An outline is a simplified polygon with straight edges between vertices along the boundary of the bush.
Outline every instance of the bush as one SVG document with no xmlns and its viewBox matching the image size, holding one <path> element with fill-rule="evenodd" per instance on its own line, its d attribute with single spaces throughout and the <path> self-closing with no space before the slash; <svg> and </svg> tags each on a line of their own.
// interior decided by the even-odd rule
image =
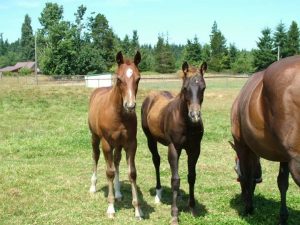
<svg viewBox="0 0 300 225">
<path fill-rule="evenodd" d="M 22 68 L 19 70 L 19 74 L 22 76 L 30 75 L 32 72 L 32 70 L 28 68 L 24 68 L 26 67 Z"/>
<path fill-rule="evenodd" d="M 6 76 L 13 76 L 14 74 L 14 73 L 10 71 L 7 71 L 3 72 L 3 75 Z"/>
</svg>

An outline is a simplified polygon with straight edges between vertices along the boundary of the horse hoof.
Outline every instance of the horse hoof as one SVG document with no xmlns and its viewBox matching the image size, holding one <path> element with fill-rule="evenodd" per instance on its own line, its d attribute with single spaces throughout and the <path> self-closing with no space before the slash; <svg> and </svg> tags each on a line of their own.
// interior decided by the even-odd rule
<svg viewBox="0 0 300 225">
<path fill-rule="evenodd" d="M 123 198 L 123 196 L 117 196 L 119 197 L 115 197 L 115 199 L 117 202 L 121 202 Z"/>
<path fill-rule="evenodd" d="M 245 215 L 253 215 L 254 213 L 254 208 L 253 207 L 249 207 L 245 209 Z"/>
<path fill-rule="evenodd" d="M 155 203 L 156 204 L 160 204 L 161 202 L 160 198 L 157 196 L 155 196 L 155 201 L 154 199 Z"/>
<path fill-rule="evenodd" d="M 96 186 L 91 186 L 89 192 L 92 193 L 96 193 Z"/>
<path fill-rule="evenodd" d="M 135 216 L 136 220 L 140 221 L 144 219 L 140 216 L 136 216 L 136 218 Z"/>
<path fill-rule="evenodd" d="M 171 222 L 170 220 L 170 225 L 178 225 L 178 217 L 172 217 Z"/>
<path fill-rule="evenodd" d="M 114 219 L 115 215 L 114 213 L 107 213 L 108 218 L 110 219 Z"/>
<path fill-rule="evenodd" d="M 135 216 L 137 220 L 142 220 L 144 215 L 141 209 L 139 207 L 135 209 Z"/>
<path fill-rule="evenodd" d="M 197 216 L 196 209 L 194 207 L 190 207 L 190 211 L 193 217 L 196 217 Z"/>
</svg>

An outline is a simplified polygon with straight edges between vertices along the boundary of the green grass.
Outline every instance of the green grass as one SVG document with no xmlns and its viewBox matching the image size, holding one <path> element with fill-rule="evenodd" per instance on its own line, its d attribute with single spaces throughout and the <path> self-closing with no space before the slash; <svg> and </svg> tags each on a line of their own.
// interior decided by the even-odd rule
<svg viewBox="0 0 300 225">
<path fill-rule="evenodd" d="M 127 166 L 123 155 L 120 167 L 120 176 L 124 198 L 122 202 L 116 203 L 116 218 L 112 221 L 106 218 L 107 200 L 107 184 L 105 174 L 105 163 L 101 154 L 99 162 L 97 190 L 96 195 L 89 195 L 89 190 L 92 165 L 90 137 L 87 125 L 87 108 L 89 96 L 92 90 L 82 87 L 42 86 L 0 85 L 0 224 L 138 224 L 168 224 L 170 217 L 171 191 L 170 186 L 170 170 L 167 160 L 166 147 L 159 146 L 162 160 L 161 167 L 161 178 L 164 189 L 162 202 L 159 206 L 154 204 L 155 184 L 155 176 L 150 153 L 147 147 L 146 141 L 139 122 L 138 129 L 138 149 L 136 159 L 138 176 L 137 181 L 142 207 L 145 217 L 143 221 L 136 221 L 131 203 L 131 190 L 127 175 Z M 236 175 L 233 169 L 235 154 L 227 142 L 231 140 L 229 118 L 230 107 L 244 80 L 219 80 L 207 79 L 207 87 L 202 111 L 205 130 L 200 158 L 197 165 L 197 178 L 195 192 L 199 217 L 193 218 L 187 210 L 188 191 L 186 155 L 183 151 L 179 167 L 181 180 L 182 200 L 178 202 L 180 213 L 180 224 L 276 224 L 280 205 L 280 199 L 276 179 L 278 171 L 278 164 L 262 160 L 264 182 L 257 186 L 255 194 L 255 214 L 246 218 L 239 214 L 243 211 L 243 205 L 240 199 L 240 187 L 236 181 Z M 287 196 L 287 202 L 290 214 L 289 224 L 300 224 L 300 204 L 299 189 L 290 178 L 290 185 Z M 165 82 L 163 83 L 141 83 L 138 95 L 138 108 L 137 113 L 140 118 L 140 108 L 142 100 L 150 89 L 167 89 L 176 93 L 180 86 L 180 82 Z"/>
</svg>

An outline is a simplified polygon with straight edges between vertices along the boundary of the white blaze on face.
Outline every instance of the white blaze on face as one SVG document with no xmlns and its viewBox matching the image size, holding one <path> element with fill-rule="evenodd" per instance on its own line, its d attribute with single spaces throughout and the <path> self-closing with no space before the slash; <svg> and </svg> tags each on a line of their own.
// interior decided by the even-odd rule
<svg viewBox="0 0 300 225">
<path fill-rule="evenodd" d="M 128 70 L 127 68 L 126 75 L 129 79 L 133 74 L 133 71 L 130 67 Z"/>
</svg>

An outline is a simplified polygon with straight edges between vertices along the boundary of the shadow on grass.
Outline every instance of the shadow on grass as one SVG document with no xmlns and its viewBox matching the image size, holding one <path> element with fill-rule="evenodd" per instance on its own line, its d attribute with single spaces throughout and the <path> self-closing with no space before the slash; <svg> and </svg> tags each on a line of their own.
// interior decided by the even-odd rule
<svg viewBox="0 0 300 225">
<path fill-rule="evenodd" d="M 254 211 L 253 215 L 245 215 L 244 212 L 244 203 L 240 194 L 237 194 L 232 200 L 231 198 L 230 204 L 231 208 L 235 209 L 238 213 L 246 221 L 250 224 L 257 224 L 272 225 L 277 224 L 279 223 L 279 219 L 280 205 L 281 207 L 280 201 L 275 201 L 271 199 L 267 199 L 262 195 L 254 195 L 253 201 L 254 205 Z M 300 211 L 288 207 L 289 216 L 288 220 L 288 224 L 300 224 Z M 287 204 L 288 206 L 288 201 Z"/>
<path fill-rule="evenodd" d="M 123 208 L 128 209 L 132 208 L 133 212 L 133 216 L 134 214 L 134 208 L 132 204 L 132 196 L 131 185 L 130 181 L 120 181 L 121 185 L 121 190 L 122 196 L 123 196 L 121 201 L 115 201 L 115 207 L 116 211 L 117 211 Z M 153 212 L 154 212 L 154 208 L 151 206 L 147 204 L 143 197 L 143 193 L 140 190 L 139 186 L 137 186 L 138 192 L 138 196 L 143 214 L 144 214 L 143 218 L 145 219 L 149 219 L 149 215 Z M 106 185 L 100 189 L 98 190 L 104 192 L 105 197 L 109 196 L 108 195 L 108 186 Z"/>
<path fill-rule="evenodd" d="M 190 211 L 188 206 L 189 194 L 184 191 L 181 189 L 180 188 L 179 196 L 177 202 L 177 204 L 179 211 L 188 212 Z M 162 196 L 161 203 L 164 204 L 170 205 L 170 211 L 171 213 L 172 195 L 172 191 L 170 187 L 162 186 Z M 197 199 L 195 199 L 196 203 L 196 217 L 202 217 L 206 215 L 208 211 L 207 210 L 204 204 L 199 203 Z M 156 194 L 156 189 L 154 188 L 150 188 L 152 189 L 149 189 L 150 194 L 153 198 L 153 202 Z"/>
</svg>

